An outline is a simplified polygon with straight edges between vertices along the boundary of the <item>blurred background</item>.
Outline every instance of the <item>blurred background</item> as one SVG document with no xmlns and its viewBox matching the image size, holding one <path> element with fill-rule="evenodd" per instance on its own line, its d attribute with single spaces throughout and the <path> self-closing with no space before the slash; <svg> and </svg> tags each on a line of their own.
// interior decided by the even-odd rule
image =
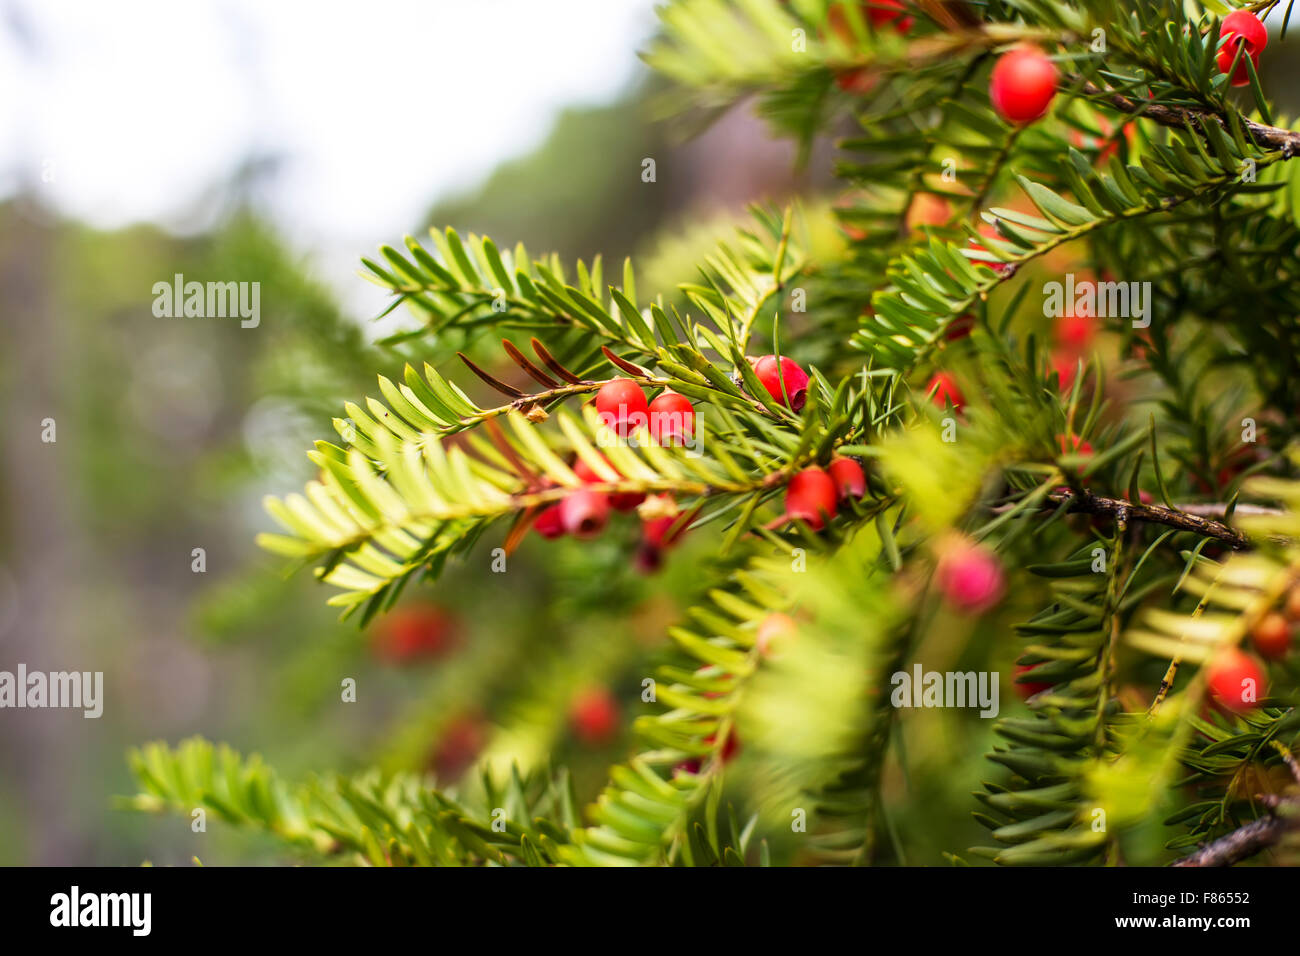
<svg viewBox="0 0 1300 956">
<path fill-rule="evenodd" d="M 395 375 L 409 356 L 371 344 L 410 320 L 400 311 L 374 322 L 389 303 L 356 270 L 377 245 L 448 224 L 572 259 L 601 252 L 614 267 L 634 252 L 654 289 L 695 277 L 689 251 L 717 237 L 684 224 L 739 217 L 746 201 L 802 189 L 789 145 L 770 142 L 758 121 L 739 110 L 693 141 L 651 117 L 652 82 L 636 55 L 655 30 L 651 0 L 443 0 L 336 5 L 293 2 L 0 2 L 0 196 L 0 669 L 104 671 L 106 704 L 99 721 L 65 710 L 0 710 L 0 864 L 110 864 L 275 861 L 284 852 L 218 824 L 193 835 L 186 820 L 142 818 L 113 808 L 112 797 L 133 792 L 123 753 L 135 743 L 200 734 L 262 755 L 288 775 L 365 766 L 428 768 L 453 777 L 481 753 L 571 761 L 589 798 L 630 742 L 603 728 L 604 693 L 633 702 L 645 667 L 626 668 L 662 641 L 663 627 L 698 582 L 636 572 L 615 534 L 587 548 L 531 540 L 512 561 L 508 601 L 496 576 L 455 569 L 441 587 L 409 588 L 397 617 L 365 632 L 337 620 L 324 589 L 253 547 L 255 532 L 272 529 L 260 499 L 294 490 L 313 474 L 305 453 L 347 401 L 375 392 L 375 374 Z M 260 325 L 241 329 L 238 319 L 154 317 L 152 286 L 180 272 L 187 280 L 260 282 Z M 573 702 L 548 700 L 547 669 L 592 660 L 585 731 L 568 720 Z M 359 703 L 339 705 L 339 681 L 357 678 Z M 657 159 L 657 183 L 641 182 L 642 158 Z M 44 419 L 56 421 L 55 443 L 41 441 Z M 206 571 L 193 571 L 193 548 L 205 549 Z"/>
</svg>

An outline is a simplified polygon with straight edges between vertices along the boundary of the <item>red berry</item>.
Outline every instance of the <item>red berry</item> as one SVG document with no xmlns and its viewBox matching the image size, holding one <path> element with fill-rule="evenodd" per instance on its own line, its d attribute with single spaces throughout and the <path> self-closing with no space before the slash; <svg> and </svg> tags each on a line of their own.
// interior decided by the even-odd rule
<svg viewBox="0 0 1300 956">
<path fill-rule="evenodd" d="M 869 20 L 873 28 L 878 29 L 892 22 L 899 33 L 908 33 L 915 19 L 909 15 L 904 15 L 906 11 L 900 0 L 865 0 L 860 8 Z M 834 31 L 846 42 L 852 42 L 854 38 L 848 21 L 842 9 L 837 6 L 831 9 L 828 21 Z"/>
<path fill-rule="evenodd" d="M 740 750 L 740 744 L 738 736 L 733 726 L 720 750 L 719 757 L 722 764 L 730 762 Z M 685 770 L 691 773 L 699 773 L 702 765 L 701 758 L 692 758 L 677 765 L 676 769 Z M 704 739 L 704 743 L 711 745 L 715 744 L 716 734 L 711 734 Z"/>
<path fill-rule="evenodd" d="M 600 534 L 606 524 L 610 507 L 608 495 L 584 489 L 580 489 L 567 495 L 560 504 L 560 515 L 566 532 L 580 539 L 592 538 Z"/>
<path fill-rule="evenodd" d="M 836 83 L 839 88 L 849 93 L 864 96 L 872 92 L 878 84 L 878 77 L 875 71 L 867 67 L 839 70 L 835 74 Z"/>
<path fill-rule="evenodd" d="M 1057 318 L 1054 331 L 1057 343 L 1064 348 L 1075 351 L 1084 351 L 1091 344 L 1097 330 L 1095 317 L 1084 314 L 1076 314 L 1074 309 L 1070 308 L 1066 313 Z"/>
<path fill-rule="evenodd" d="M 1060 348 L 1052 352 L 1050 357 L 1051 367 L 1058 377 L 1059 387 L 1062 393 L 1068 392 L 1072 389 L 1076 376 L 1079 371 L 1079 354 L 1069 349 Z"/>
<path fill-rule="evenodd" d="M 1013 680 L 1013 687 L 1018 695 L 1026 699 L 1051 688 L 1054 684 L 1043 682 L 1021 682 Z M 1014 670 L 1014 675 L 1018 676 L 1030 671 L 1039 665 L 1017 665 Z"/>
<path fill-rule="evenodd" d="M 625 512 L 633 510 L 643 502 L 645 498 L 644 492 L 624 492 L 609 494 L 609 500 L 610 506 L 615 510 L 621 512 Z"/>
<path fill-rule="evenodd" d="M 664 494 L 655 496 L 649 500 L 654 506 L 651 510 L 656 512 L 655 516 L 643 519 L 642 526 L 642 536 L 645 543 L 656 548 L 661 548 L 672 544 L 681 533 L 666 541 L 666 536 L 677 520 L 676 505 L 671 495 Z"/>
<path fill-rule="evenodd" d="M 645 498 L 644 493 L 640 492 L 609 493 L 609 505 L 616 511 L 629 511 L 637 507 Z M 576 476 L 586 484 L 603 483 L 609 481 L 596 473 L 583 459 L 578 458 L 572 466 Z M 602 455 L 605 461 L 619 478 L 623 477 L 609 461 L 607 456 Z"/>
<path fill-rule="evenodd" d="M 380 622 L 374 634 L 374 650 L 378 657 L 393 663 L 400 663 L 423 657 L 435 657 L 451 649 L 456 640 L 455 620 L 442 609 L 433 604 L 417 604 L 396 609 Z"/>
<path fill-rule="evenodd" d="M 906 214 L 906 224 L 911 232 L 919 232 L 924 226 L 942 227 L 950 220 L 952 213 L 949 203 L 942 197 L 926 192 L 919 192 L 913 196 Z"/>
<path fill-rule="evenodd" d="M 973 542 L 957 539 L 945 547 L 937 562 L 935 578 L 940 591 L 949 602 L 960 610 L 978 613 L 996 604 L 1004 590 L 1004 575 L 999 561 L 991 551 Z"/>
<path fill-rule="evenodd" d="M 866 482 L 865 475 L 861 466 L 855 459 L 846 457 L 835 457 L 829 464 L 828 471 L 834 483 L 838 497 L 841 501 L 848 497 L 861 498 L 866 492 Z"/>
<path fill-rule="evenodd" d="M 1021 46 L 1003 54 L 998 60 L 992 72 L 990 86 L 990 98 L 994 107 L 1003 118 L 1015 124 L 1026 124 L 1037 120 L 1046 113 L 1055 94 L 1058 75 L 1055 65 L 1040 49 L 1030 46 Z"/>
<path fill-rule="evenodd" d="M 820 468 L 813 466 L 803 470 L 791 478 L 786 490 L 786 517 L 793 520 L 803 520 L 814 530 L 819 530 L 824 526 L 826 519 L 836 514 L 836 486 L 830 476 Z"/>
<path fill-rule="evenodd" d="M 533 527 L 541 536 L 549 540 L 562 536 L 565 532 L 565 528 L 560 505 L 554 504 L 543 509 L 537 516 L 534 522 Z"/>
<path fill-rule="evenodd" d="M 934 374 L 927 385 L 927 394 L 933 393 L 933 403 L 942 410 L 950 405 L 956 410 L 960 410 L 965 406 L 964 397 L 953 376 L 946 372 L 941 371 Z"/>
<path fill-rule="evenodd" d="M 640 573 L 648 575 L 657 572 L 663 564 L 663 549 L 643 540 L 638 544 L 634 553 L 633 562 L 634 568 Z"/>
<path fill-rule="evenodd" d="M 1012 263 L 1006 262 L 989 262 L 978 260 L 970 260 L 977 266 L 981 266 L 990 269 L 999 275 L 1004 274 L 1012 267 Z M 1002 239 L 994 226 L 988 223 L 982 223 L 978 229 L 979 233 L 992 239 Z M 992 254 L 996 254 L 972 237 L 968 241 L 971 249 Z"/>
<path fill-rule="evenodd" d="M 1255 626 L 1252 632 L 1252 639 L 1255 650 L 1266 659 L 1279 660 L 1285 657 L 1289 649 L 1291 641 L 1291 625 L 1283 614 L 1274 612 L 1265 615 Z"/>
<path fill-rule="evenodd" d="M 1082 456 L 1090 456 L 1093 452 L 1093 448 L 1089 442 L 1080 438 L 1079 436 L 1071 435 L 1068 443 L 1070 447 L 1067 447 L 1067 440 L 1066 436 L 1062 434 L 1057 434 L 1057 439 L 1062 455 L 1072 454 Z"/>
<path fill-rule="evenodd" d="M 719 755 L 722 763 L 725 764 L 731 761 L 740 750 L 740 741 L 737 733 L 733 725 L 724 741 Z M 710 735 L 705 742 L 713 743 L 716 739 L 716 735 Z"/>
<path fill-rule="evenodd" d="M 1207 671 L 1207 685 L 1211 694 L 1222 707 L 1235 713 L 1241 713 L 1254 709 L 1265 685 L 1265 681 L 1261 668 L 1251 657 L 1237 648 L 1226 648 L 1210 661 Z"/>
<path fill-rule="evenodd" d="M 763 619 L 757 630 L 755 646 L 762 656 L 767 657 L 798 636 L 798 624 L 791 616 L 778 612 L 773 612 Z"/>
<path fill-rule="evenodd" d="M 957 341 L 970 335 L 975 323 L 975 317 L 968 312 L 951 320 L 945 333 L 945 340 L 950 341 Z"/>
<path fill-rule="evenodd" d="M 618 733 L 619 709 L 617 703 L 607 688 L 599 687 L 582 691 L 574 698 L 570 706 L 569 717 L 575 735 L 585 746 L 601 746 L 610 742 Z"/>
<path fill-rule="evenodd" d="M 1134 132 L 1132 124 L 1121 127 L 1120 137 L 1114 136 L 1114 126 L 1104 117 L 1097 117 L 1101 134 L 1100 138 L 1088 135 L 1077 129 L 1072 129 L 1069 134 L 1072 145 L 1081 150 L 1100 150 L 1098 161 L 1103 163 L 1119 151 L 1119 138 L 1126 140 L 1131 146 L 1134 140 Z"/>
<path fill-rule="evenodd" d="M 774 401 L 782 405 L 787 405 L 786 395 L 789 399 L 788 406 L 797 413 L 804 407 L 809 377 L 791 358 L 781 356 L 779 370 L 776 355 L 766 355 L 754 361 L 753 366 L 756 376 Z"/>
<path fill-rule="evenodd" d="M 488 731 L 482 719 L 477 715 L 465 714 L 454 718 L 445 726 L 436 745 L 431 761 L 435 772 L 441 779 L 455 779 L 462 775 L 472 764 L 487 741 Z"/>
<path fill-rule="evenodd" d="M 689 441 L 694 434 L 695 412 L 693 405 L 686 397 L 670 390 L 665 390 L 649 404 L 649 425 L 652 437 L 660 444 L 666 444 Z"/>
<path fill-rule="evenodd" d="M 892 22 L 899 33 L 907 33 L 913 23 L 913 17 L 904 15 L 905 9 L 899 0 L 868 0 L 864 5 L 873 28 L 878 28 Z"/>
<path fill-rule="evenodd" d="M 635 429 L 648 423 L 648 405 L 644 392 L 635 382 L 626 378 L 615 378 L 601 387 L 596 396 L 595 404 L 601 422 L 621 436 L 625 436 Z"/>
<path fill-rule="evenodd" d="M 1244 10 L 1238 10 L 1229 14 L 1223 19 L 1220 30 L 1220 37 L 1223 42 L 1215 56 L 1220 71 L 1226 73 L 1231 67 L 1239 47 L 1244 46 L 1245 51 L 1230 81 L 1231 86 L 1240 86 L 1249 84 L 1249 70 L 1244 60 L 1248 57 L 1257 68 L 1260 53 L 1267 45 L 1268 33 L 1261 21 L 1252 13 Z"/>
</svg>

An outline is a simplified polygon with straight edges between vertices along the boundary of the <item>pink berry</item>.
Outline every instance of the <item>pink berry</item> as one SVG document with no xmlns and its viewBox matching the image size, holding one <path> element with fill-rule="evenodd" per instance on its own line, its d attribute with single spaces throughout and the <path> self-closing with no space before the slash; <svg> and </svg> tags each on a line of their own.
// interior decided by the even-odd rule
<svg viewBox="0 0 1300 956">
<path fill-rule="evenodd" d="M 771 656 L 773 652 L 796 637 L 798 633 L 798 624 L 791 616 L 779 612 L 773 612 L 763 619 L 757 630 L 755 646 L 761 655 L 765 657 Z"/>
<path fill-rule="evenodd" d="M 566 532 L 580 539 L 591 538 L 599 535 L 607 523 L 610 506 L 608 495 L 584 489 L 580 489 L 567 495 L 560 504 L 560 515 Z"/>
<path fill-rule="evenodd" d="M 646 425 L 648 421 L 648 405 L 644 392 L 636 383 L 626 378 L 615 378 L 601 387 L 596 396 L 595 404 L 601 422 L 621 436 L 625 436 L 637 428 Z"/>
<path fill-rule="evenodd" d="M 1046 113 L 1055 95 L 1058 75 L 1055 65 L 1040 49 L 1030 46 L 1021 46 L 1003 54 L 994 66 L 990 83 L 990 98 L 994 107 L 1003 118 L 1014 124 L 1026 124 L 1037 120 Z"/>
<path fill-rule="evenodd" d="M 936 569 L 936 582 L 941 592 L 952 605 L 960 610 L 978 613 L 996 604 L 1003 594 L 1005 583 L 1002 568 L 996 556 L 986 548 L 972 542 L 958 541 L 947 546 L 939 559 Z"/>
<path fill-rule="evenodd" d="M 753 362 L 754 373 L 774 401 L 782 405 L 787 405 L 786 395 L 789 399 L 788 407 L 797 413 L 804 408 L 809 377 L 791 358 L 781 356 L 779 370 L 776 355 L 766 355 Z"/>
</svg>

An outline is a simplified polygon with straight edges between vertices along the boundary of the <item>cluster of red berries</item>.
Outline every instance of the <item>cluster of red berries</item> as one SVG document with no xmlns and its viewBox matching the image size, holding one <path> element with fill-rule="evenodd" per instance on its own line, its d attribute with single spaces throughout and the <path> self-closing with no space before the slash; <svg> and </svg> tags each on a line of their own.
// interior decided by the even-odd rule
<svg viewBox="0 0 1300 956">
<path fill-rule="evenodd" d="M 854 458 L 837 457 L 832 459 L 825 470 L 817 466 L 810 466 L 795 474 L 787 484 L 783 521 L 802 521 L 813 530 L 821 530 L 829 519 L 836 515 L 838 504 L 848 499 L 862 497 L 866 491 L 866 479 L 862 467 Z"/>
<path fill-rule="evenodd" d="M 434 658 L 444 655 L 455 647 L 460 636 L 455 617 L 437 605 L 425 603 L 404 606 L 393 611 L 379 621 L 373 633 L 371 648 L 377 657 L 391 664 L 405 664 L 416 660 Z"/>
<path fill-rule="evenodd" d="M 644 571 L 653 571 L 661 564 L 662 553 L 684 535 L 687 522 L 679 521 L 676 502 L 670 494 L 648 495 L 641 492 L 606 493 L 583 488 L 568 493 L 561 501 L 542 510 L 535 519 L 533 527 L 543 538 L 554 539 L 567 534 L 579 539 L 590 539 L 598 536 L 606 528 L 611 511 L 624 512 L 641 509 L 642 540 L 638 553 L 637 566 Z M 598 484 L 607 481 L 580 459 L 571 466 L 575 474 L 586 484 Z M 616 475 L 622 477 L 605 458 L 605 462 Z"/>
<path fill-rule="evenodd" d="M 890 24 L 898 33 L 905 34 L 910 31 L 914 21 L 913 17 L 905 14 L 905 9 L 899 0 L 868 0 L 860 4 L 860 10 L 869 21 L 873 30 L 880 30 Z M 877 81 L 876 74 L 868 67 L 836 71 L 836 84 L 847 92 L 865 95 L 875 88 Z M 854 39 L 848 20 L 841 7 L 835 6 L 830 10 L 829 24 L 838 37 L 846 43 L 852 43 Z"/>
<path fill-rule="evenodd" d="M 1220 37 L 1223 42 L 1216 55 L 1217 64 L 1221 72 L 1228 73 L 1240 47 L 1245 49 L 1242 57 L 1230 79 L 1231 86 L 1241 86 L 1249 84 L 1249 69 L 1245 62 L 1248 58 L 1257 71 L 1260 54 L 1267 44 L 1268 38 L 1267 30 L 1255 14 L 1242 10 L 1231 12 L 1223 19 L 1220 30 Z"/>
<path fill-rule="evenodd" d="M 990 100 L 995 110 L 1008 122 L 1018 125 L 1032 123 L 1046 114 L 1055 96 L 1059 75 L 1051 59 L 1039 48 L 1023 44 L 998 57 L 990 78 Z M 1255 14 L 1244 10 L 1238 10 L 1227 15 L 1222 22 L 1219 35 L 1223 41 L 1215 57 L 1221 73 L 1229 73 L 1240 49 L 1241 58 L 1229 79 L 1232 86 L 1241 86 L 1250 83 L 1247 59 L 1257 68 L 1260 54 L 1267 45 L 1268 31 Z"/>
<path fill-rule="evenodd" d="M 631 379 L 615 378 L 603 385 L 596 395 L 595 404 L 600 421 L 621 437 L 626 437 L 637 429 L 648 426 L 652 439 L 661 444 L 671 444 L 689 441 L 694 435 L 695 413 L 692 403 L 683 396 L 666 388 L 652 401 L 648 402 L 644 391 Z"/>
<path fill-rule="evenodd" d="M 543 538 L 554 539 L 567 534 L 580 539 L 595 538 L 605 529 L 611 512 L 626 512 L 642 508 L 642 543 L 637 562 L 643 570 L 652 570 L 658 566 L 663 551 L 682 535 L 685 522 L 676 522 L 677 508 L 672 496 L 665 494 L 648 497 L 644 492 L 604 492 L 585 487 L 570 492 L 561 501 L 542 510 L 536 517 L 533 527 Z M 623 438 L 638 428 L 648 427 L 652 438 L 661 444 L 690 441 L 695 431 L 695 409 L 683 395 L 666 389 L 650 403 L 637 383 L 625 378 L 615 378 L 601 387 L 595 401 L 600 420 Z M 586 486 L 614 482 L 625 477 L 602 455 L 608 474 L 603 475 L 581 458 L 571 465 L 574 473 Z"/>
</svg>

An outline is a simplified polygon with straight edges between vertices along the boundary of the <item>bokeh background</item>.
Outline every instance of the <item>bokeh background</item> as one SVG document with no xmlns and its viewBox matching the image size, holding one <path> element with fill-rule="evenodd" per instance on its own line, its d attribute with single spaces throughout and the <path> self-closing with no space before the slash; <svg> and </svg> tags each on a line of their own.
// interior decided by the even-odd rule
<svg viewBox="0 0 1300 956">
<path fill-rule="evenodd" d="M 583 745 L 566 728 L 564 700 L 547 710 L 544 674 L 575 656 L 595 661 L 590 686 L 639 685 L 625 664 L 655 643 L 694 582 L 635 573 L 615 539 L 585 549 L 525 547 L 511 566 L 508 602 L 494 576 L 455 569 L 441 587 L 408 591 L 404 604 L 426 612 L 423 654 L 394 660 L 393 636 L 338 622 L 324 590 L 253 546 L 255 532 L 272 528 L 260 499 L 297 488 L 313 473 L 304 451 L 333 434 L 330 419 L 416 355 L 371 344 L 411 321 L 400 311 L 375 322 L 389 302 L 357 273 L 360 257 L 434 224 L 481 232 L 570 258 L 602 252 L 610 264 L 634 253 L 654 288 L 693 278 L 690 250 L 713 236 L 687 224 L 735 219 L 749 200 L 805 188 L 789 145 L 773 142 L 747 112 L 730 115 L 699 139 L 653 119 L 654 84 L 636 56 L 656 26 L 650 0 L 442 0 L 339 5 L 292 2 L 1 2 L 0 10 L 0 210 L 0 669 L 104 671 L 107 703 L 99 721 L 61 710 L 0 712 L 0 865 L 279 861 L 283 852 L 218 824 L 193 835 L 186 820 L 143 818 L 114 808 L 113 797 L 134 792 L 123 755 L 132 744 L 199 734 L 262 754 L 288 775 L 378 764 L 455 772 L 489 747 L 535 760 L 552 750 L 575 765 L 588 797 L 628 739 Z M 188 280 L 261 282 L 261 325 L 243 330 L 236 319 L 156 319 L 151 286 L 179 272 Z M 511 709 L 541 706 L 537 740 L 500 740 Z M 340 677 L 359 680 L 359 703 L 338 704 Z M 657 159 L 657 183 L 641 182 L 641 158 Z M 41 442 L 41 421 L 55 419 L 57 442 Z M 192 549 L 206 549 L 206 573 L 192 571 Z"/>
<path fill-rule="evenodd" d="M 331 434 L 330 419 L 422 351 L 375 344 L 410 321 L 400 310 L 377 320 L 389 303 L 355 271 L 378 244 L 446 225 L 571 258 L 603 253 L 608 268 L 632 254 L 651 293 L 694 279 L 693 256 L 751 201 L 815 193 L 829 185 L 830 159 L 824 143 L 800 173 L 790 144 L 773 141 L 748 110 L 732 111 L 703 132 L 656 119 L 657 85 L 635 56 L 655 31 L 652 0 L 372 0 L 364 4 L 195 0 L 185 3 L 0 0 L 0 235 L 0 669 L 104 671 L 107 701 L 99 721 L 75 711 L 0 711 L 0 864 L 282 863 L 284 850 L 216 823 L 198 835 L 184 819 L 142 817 L 115 808 L 113 798 L 133 791 L 123 754 L 133 744 L 200 734 L 264 756 L 287 776 L 364 767 L 431 769 L 452 779 L 477 757 L 537 766 L 548 757 L 572 765 L 581 796 L 590 799 L 631 739 L 580 740 L 566 721 L 573 686 L 613 689 L 617 701 L 635 702 L 647 660 L 664 650 L 663 631 L 701 584 L 691 565 L 709 542 L 691 539 L 657 575 L 641 575 L 628 559 L 631 530 L 588 544 L 528 542 L 512 561 L 508 589 L 480 566 L 453 568 L 437 588 L 410 588 L 402 601 L 422 653 L 403 655 L 390 625 L 362 631 L 325 606 L 326 591 L 253 546 L 254 534 L 271 528 L 261 497 L 296 490 L 313 473 L 304 451 Z M 904 782 L 892 768 L 885 787 L 911 789 L 892 823 L 916 862 L 942 863 L 941 851 L 975 840 L 969 792 L 979 786 L 988 723 L 944 711 L 909 722 L 907 750 L 918 774 Z M 180 273 L 193 280 L 260 282 L 261 325 L 243 330 L 237 320 L 155 318 L 152 285 Z M 1297 89 L 1292 40 L 1268 59 L 1273 89 Z M 950 621 L 950 644 L 926 660 L 957 660 L 968 625 Z M 357 678 L 359 703 L 340 705 L 339 680 Z M 642 158 L 656 158 L 657 182 L 641 182 Z M 40 441 L 45 418 L 56 420 L 57 442 Z M 192 549 L 206 550 L 206 572 L 192 571 Z M 442 350 L 491 348 L 473 339 Z"/>
</svg>

